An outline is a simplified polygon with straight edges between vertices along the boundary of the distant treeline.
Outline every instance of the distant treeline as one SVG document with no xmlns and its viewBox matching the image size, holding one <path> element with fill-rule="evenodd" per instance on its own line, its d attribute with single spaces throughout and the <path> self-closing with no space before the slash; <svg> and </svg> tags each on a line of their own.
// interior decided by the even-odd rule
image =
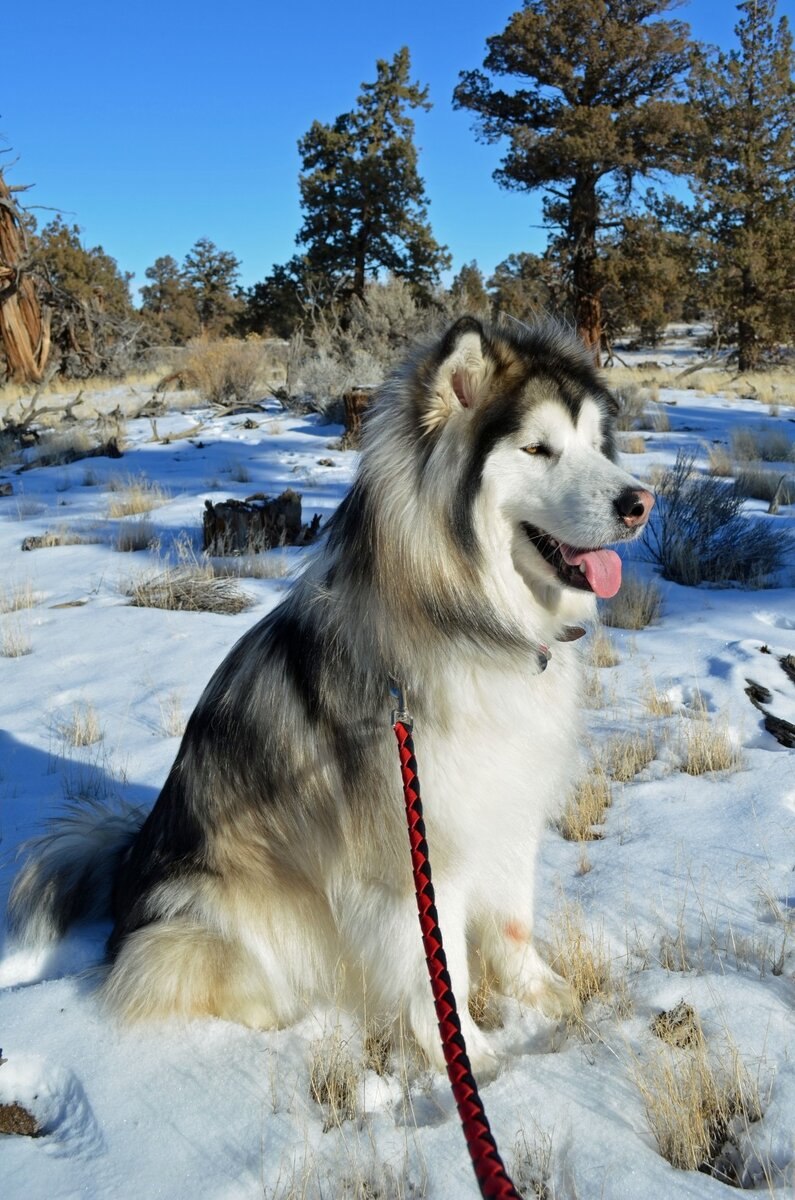
<svg viewBox="0 0 795 1200">
<path fill-rule="evenodd" d="M 327 125 L 317 120 L 299 141 L 302 224 L 296 235 L 296 253 L 250 289 L 238 287 L 240 261 L 203 237 L 180 262 L 165 254 L 147 269 L 140 310 L 130 302 L 130 278 L 101 247 L 86 248 L 77 229 L 57 218 L 39 230 L 25 213 L 26 256 L 22 269 L 36 279 L 42 303 L 54 308 L 72 298 L 71 318 L 52 323 L 53 352 L 66 373 L 86 371 L 79 318 L 124 344 L 126 355 L 96 357 L 90 369 L 113 371 L 146 346 L 183 344 L 196 337 L 250 336 L 309 339 L 348 328 L 355 305 L 367 305 L 375 281 L 397 281 L 411 293 L 412 310 L 503 312 L 525 321 L 542 312 L 555 312 L 575 324 L 598 358 L 626 330 L 653 345 L 671 320 L 707 321 L 717 344 L 733 347 L 739 370 L 753 369 L 778 347 L 795 341 L 795 58 L 787 18 L 776 19 L 776 0 L 748 0 L 738 5 L 733 49 L 723 50 L 693 42 L 687 24 L 670 16 L 676 0 L 527 0 L 489 40 L 482 69 L 463 70 L 451 103 L 472 113 L 477 136 L 505 147 L 495 178 L 500 187 L 541 192 L 548 244 L 541 255 L 517 249 L 486 279 L 475 261 L 460 268 L 448 289 L 440 282 L 452 259 L 433 236 L 414 138 L 413 110 L 430 108 L 427 88 L 412 80 L 408 48 L 377 62 L 375 80 L 362 84 L 354 106 Z M 686 182 L 687 203 L 666 193 L 666 181 L 675 176 Z M 462 203 L 469 168 L 461 163 Z"/>
</svg>

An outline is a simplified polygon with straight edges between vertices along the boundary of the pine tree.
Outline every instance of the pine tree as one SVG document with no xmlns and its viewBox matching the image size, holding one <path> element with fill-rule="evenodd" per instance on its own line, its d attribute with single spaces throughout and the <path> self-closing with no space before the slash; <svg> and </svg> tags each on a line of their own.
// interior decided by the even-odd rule
<svg viewBox="0 0 795 1200">
<path fill-rule="evenodd" d="M 349 295 L 364 299 L 366 281 L 383 270 L 408 281 L 421 293 L 428 293 L 450 262 L 446 249 L 435 242 L 428 221 L 424 184 L 418 172 L 413 120 L 408 113 L 414 109 L 430 109 L 426 89 L 410 81 L 410 53 L 405 46 L 390 61 L 378 60 L 376 81 L 363 84 L 355 108 L 325 125 L 316 120 L 299 144 L 303 167 L 299 180 L 304 221 L 296 241 L 305 248 L 304 263 L 307 273 L 327 278 L 333 288 L 341 285 Z"/>
<path fill-rule="evenodd" d="M 241 263 L 232 252 L 220 250 L 209 238 L 203 237 L 198 239 L 185 258 L 182 274 L 192 294 L 201 332 L 213 336 L 219 336 L 228 332 L 235 318 L 241 310 L 242 304 L 236 293 L 236 284 Z"/>
<path fill-rule="evenodd" d="M 728 52 L 699 53 L 691 78 L 691 94 L 702 121 L 701 152 L 696 160 L 694 188 L 697 200 L 693 224 L 704 236 L 703 266 L 711 278 L 713 305 L 720 325 L 736 344 L 740 371 L 757 367 L 765 348 L 779 340 L 791 340 L 795 331 L 795 262 L 793 185 L 795 181 L 795 99 L 793 42 L 786 17 L 775 24 L 776 0 L 747 0 L 737 6 L 740 16 L 735 31 L 739 47 Z"/>
<path fill-rule="evenodd" d="M 182 344 L 199 333 L 200 325 L 193 294 L 178 263 L 172 256 L 166 255 L 156 259 L 153 265 L 144 270 L 149 283 L 140 288 L 142 301 L 141 310 L 156 335 L 164 341 L 175 344 Z"/>
<path fill-rule="evenodd" d="M 610 201 L 628 202 L 637 176 L 684 169 L 689 118 L 677 86 L 689 60 L 689 28 L 679 21 L 654 19 L 672 9 L 676 0 L 527 0 L 509 20 L 504 32 L 487 39 L 486 71 L 516 80 L 514 90 L 501 90 L 481 71 L 462 72 L 454 96 L 455 106 L 476 112 L 478 133 L 490 143 L 507 137 L 510 145 L 494 177 L 502 187 L 531 190 L 544 189 L 544 218 L 557 232 L 554 247 L 566 271 L 576 324 L 598 358 L 602 334 L 601 296 L 605 281 L 598 243 L 610 215 Z"/>
</svg>

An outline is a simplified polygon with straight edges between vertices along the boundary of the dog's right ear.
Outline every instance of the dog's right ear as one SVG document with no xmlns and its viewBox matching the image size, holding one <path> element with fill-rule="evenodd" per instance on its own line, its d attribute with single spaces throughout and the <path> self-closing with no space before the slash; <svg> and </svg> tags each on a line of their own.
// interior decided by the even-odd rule
<svg viewBox="0 0 795 1200">
<path fill-rule="evenodd" d="M 484 348 L 485 336 L 481 323 L 469 315 L 459 319 L 447 332 L 441 342 L 437 354 L 437 367 L 429 390 L 428 405 L 423 420 L 424 429 L 429 432 L 439 427 L 457 410 L 474 408 L 484 396 L 490 371 Z"/>
</svg>

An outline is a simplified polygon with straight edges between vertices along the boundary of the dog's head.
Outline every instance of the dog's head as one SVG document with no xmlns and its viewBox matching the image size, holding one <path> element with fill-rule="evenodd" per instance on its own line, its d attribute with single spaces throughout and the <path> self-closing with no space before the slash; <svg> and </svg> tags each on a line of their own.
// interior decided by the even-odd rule
<svg viewBox="0 0 795 1200">
<path fill-rule="evenodd" d="M 461 480 L 450 517 L 452 534 L 463 548 L 479 543 L 488 554 L 490 542 L 505 542 L 515 569 L 533 589 L 552 589 L 610 597 L 619 590 L 622 562 L 610 545 L 637 537 L 646 525 L 655 498 L 617 464 L 613 429 L 616 405 L 581 344 L 559 327 L 547 323 L 531 330 L 519 325 L 486 326 L 466 316 L 451 327 L 421 367 L 423 387 L 416 393 L 415 419 L 424 437 L 427 472 L 457 464 Z"/>
</svg>

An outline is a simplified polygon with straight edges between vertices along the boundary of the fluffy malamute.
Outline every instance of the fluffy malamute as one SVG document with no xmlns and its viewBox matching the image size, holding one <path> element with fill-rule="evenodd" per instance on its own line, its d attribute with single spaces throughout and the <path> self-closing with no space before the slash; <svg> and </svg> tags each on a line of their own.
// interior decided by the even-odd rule
<svg viewBox="0 0 795 1200">
<path fill-rule="evenodd" d="M 366 427 L 358 476 L 310 566 L 281 604 L 237 643 L 213 676 L 193 713 L 165 786 L 147 819 L 86 811 L 57 823 L 36 844 L 10 895 L 10 928 L 24 942 L 42 944 L 78 918 L 114 914 L 105 997 L 128 1019 L 210 1014 L 264 1028 L 291 1022 L 312 1001 L 341 999 L 382 1023 L 401 1017 L 433 1064 L 442 1061 L 415 909 L 397 755 L 390 724 L 389 675 L 402 682 L 415 718 L 415 738 L 440 920 L 470 1056 L 476 1068 L 491 1060 L 487 1039 L 466 1013 L 476 968 L 488 971 L 503 991 L 558 1015 L 573 1005 L 569 985 L 542 960 L 533 941 L 534 862 L 546 819 L 569 787 L 578 764 L 579 623 L 593 618 L 596 596 L 611 596 L 620 588 L 621 560 L 607 545 L 636 537 L 647 520 L 654 498 L 617 465 L 612 426 L 615 404 L 581 345 L 556 326 L 487 326 L 465 316 L 435 344 L 421 348 L 383 388 Z"/>
</svg>

